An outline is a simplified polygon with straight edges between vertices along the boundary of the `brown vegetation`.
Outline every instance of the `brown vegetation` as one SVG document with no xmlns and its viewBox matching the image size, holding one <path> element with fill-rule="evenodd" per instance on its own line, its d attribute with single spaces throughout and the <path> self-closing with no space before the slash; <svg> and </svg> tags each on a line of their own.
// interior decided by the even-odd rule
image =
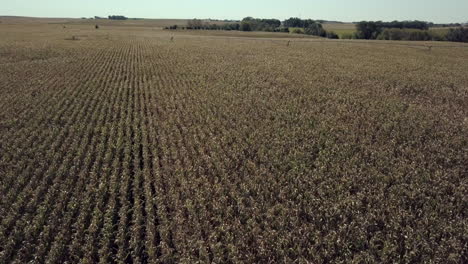
<svg viewBox="0 0 468 264">
<path fill-rule="evenodd" d="M 132 262 L 137 263 L 404 263 L 467 263 L 468 113 L 468 49 L 443 47 L 444 43 L 433 43 L 431 51 L 423 48 L 356 42 L 273 41 L 217 37 L 207 38 L 142 28 L 138 30 L 109 26 L 96 30 L 90 25 L 69 25 L 66 30 L 56 25 L 2 25 L 0 29 L 0 217 L 0 263 L 26 263 L 30 261 L 56 263 Z M 81 41 L 65 41 L 74 33 Z M 169 38 L 172 34 L 178 34 L 172 43 Z"/>
</svg>

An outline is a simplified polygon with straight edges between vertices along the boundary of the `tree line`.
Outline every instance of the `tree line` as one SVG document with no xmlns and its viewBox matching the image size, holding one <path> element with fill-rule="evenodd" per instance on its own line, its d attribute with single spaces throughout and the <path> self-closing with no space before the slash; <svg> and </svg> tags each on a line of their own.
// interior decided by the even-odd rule
<svg viewBox="0 0 468 264">
<path fill-rule="evenodd" d="M 390 22 L 374 21 L 363 21 L 356 23 L 356 33 L 351 37 L 357 39 L 367 39 L 390 40 L 424 41 L 445 41 L 468 42 L 468 28 L 465 28 L 460 25 L 458 28 L 451 28 L 445 33 L 440 34 L 429 30 L 434 24 L 432 23 L 420 21 L 394 21 Z"/>
<path fill-rule="evenodd" d="M 443 33 L 439 33 L 429 30 L 430 27 L 434 27 L 436 24 L 429 22 L 415 20 L 413 21 L 393 21 L 389 22 L 375 21 L 367 21 L 355 22 L 356 28 L 356 32 L 351 34 L 343 34 L 340 38 L 350 39 L 363 39 L 394 40 L 421 41 L 447 41 L 468 42 L 468 28 L 462 27 L 460 24 L 443 24 L 443 26 L 455 26 L 460 25 L 458 28 L 451 28 Z M 259 31 L 274 32 L 291 32 L 336 39 L 340 37 L 332 31 L 328 31 L 323 28 L 323 20 L 302 19 L 296 17 L 292 17 L 283 21 L 276 19 L 263 19 L 250 17 L 246 17 L 239 22 L 222 24 L 222 25 L 206 23 L 199 19 L 193 19 L 188 22 L 186 27 L 174 25 L 165 29 L 213 30 Z"/>
<path fill-rule="evenodd" d="M 386 29 L 411 29 L 428 30 L 430 25 L 426 22 L 420 21 L 394 21 L 390 22 L 374 21 L 361 21 L 356 24 L 357 34 L 356 38 L 361 39 L 377 39 L 382 32 Z"/>
<path fill-rule="evenodd" d="M 110 20 L 127 20 L 128 18 L 124 16 L 118 15 L 109 15 L 108 18 Z"/>
<path fill-rule="evenodd" d="M 239 22 L 233 23 L 228 23 L 220 25 L 206 23 L 199 19 L 189 20 L 186 27 L 175 25 L 164 28 L 174 30 L 178 29 L 197 30 L 223 30 L 252 31 L 279 32 L 284 32 L 289 33 L 292 29 L 296 29 L 295 33 L 301 33 L 305 34 L 331 38 L 339 38 L 338 35 L 332 32 L 327 32 L 323 27 L 321 21 L 309 19 L 291 18 L 284 21 L 276 19 L 263 19 L 250 17 L 246 17 Z"/>
</svg>

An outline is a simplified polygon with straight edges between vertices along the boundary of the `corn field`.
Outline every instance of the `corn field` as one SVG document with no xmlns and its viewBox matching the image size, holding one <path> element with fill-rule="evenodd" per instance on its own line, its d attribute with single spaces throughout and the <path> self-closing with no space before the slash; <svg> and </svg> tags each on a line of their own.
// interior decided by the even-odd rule
<svg viewBox="0 0 468 264">
<path fill-rule="evenodd" d="M 432 49 L 360 42 L 318 42 L 199 36 L 153 30 L 103 27 L 98 31 L 50 25 L 36 26 L 1 26 L 0 54 L 0 263 L 468 263 L 468 49 L 448 47 L 443 43 L 432 44 Z M 74 34 L 76 42 L 68 40 Z"/>
</svg>

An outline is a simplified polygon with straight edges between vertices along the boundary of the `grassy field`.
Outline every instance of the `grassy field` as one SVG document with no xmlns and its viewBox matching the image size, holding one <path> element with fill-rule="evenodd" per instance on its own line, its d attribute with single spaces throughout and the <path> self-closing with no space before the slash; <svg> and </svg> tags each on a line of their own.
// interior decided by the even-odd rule
<svg viewBox="0 0 468 264">
<path fill-rule="evenodd" d="M 354 41 L 247 37 L 236 33 L 176 32 L 157 30 L 152 26 L 106 25 L 95 31 L 92 24 L 70 23 L 66 25 L 42 23 L 0 23 L 0 190 L 0 263 L 260 263 L 467 263 L 468 233 L 467 207 L 468 201 L 468 44 Z"/>
<path fill-rule="evenodd" d="M 344 35 L 352 35 L 356 32 L 356 28 L 355 24 L 349 23 L 339 24 L 341 23 L 324 23 L 323 26 L 325 30 L 334 32 L 341 38 L 343 38 Z"/>
</svg>

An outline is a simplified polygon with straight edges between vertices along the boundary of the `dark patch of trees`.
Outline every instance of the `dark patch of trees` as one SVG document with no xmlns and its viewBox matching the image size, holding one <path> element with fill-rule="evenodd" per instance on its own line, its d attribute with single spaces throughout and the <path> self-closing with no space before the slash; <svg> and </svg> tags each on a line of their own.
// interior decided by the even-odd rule
<svg viewBox="0 0 468 264">
<path fill-rule="evenodd" d="M 376 39 L 383 29 L 379 24 L 378 22 L 371 22 L 364 21 L 357 23 L 356 27 L 357 31 L 356 34 L 356 38 L 361 39 Z"/>
<path fill-rule="evenodd" d="M 367 39 L 421 41 L 449 41 L 468 42 L 468 28 L 461 27 L 454 29 L 452 28 L 445 36 L 434 32 L 430 31 L 428 27 L 444 25 L 460 25 L 458 24 L 437 24 L 421 21 L 394 21 L 390 22 L 374 21 L 362 21 L 356 23 L 356 33 L 341 36 L 345 39 Z M 203 20 L 195 19 L 189 21 L 186 27 L 181 27 L 176 25 L 164 28 L 175 30 L 179 29 L 198 30 L 226 30 L 255 31 L 282 32 L 290 32 L 290 28 L 293 28 L 292 33 L 312 35 L 334 39 L 341 38 L 335 33 L 324 29 L 322 25 L 323 20 L 302 19 L 295 17 L 290 18 L 282 22 L 277 19 L 262 19 L 250 17 L 246 17 L 239 23 L 226 23 L 221 25 L 206 23 Z M 115 18 L 121 16 L 109 16 L 109 19 Z"/>
<path fill-rule="evenodd" d="M 118 15 L 111 15 L 107 17 L 109 18 L 107 19 L 114 20 L 127 20 L 128 18 L 124 16 Z"/>
<path fill-rule="evenodd" d="M 320 24 L 324 23 L 318 20 L 307 19 L 303 19 L 305 20 L 295 17 L 293 17 L 283 21 L 283 26 L 286 27 L 306 28 L 307 28 L 316 24 Z"/>
<path fill-rule="evenodd" d="M 297 33 L 303 33 L 308 35 L 312 35 L 316 36 L 325 37 L 333 39 L 338 39 L 339 37 L 336 33 L 332 32 L 328 32 L 323 28 L 322 24 L 323 20 L 301 19 L 296 17 L 292 17 L 284 21 L 283 24 L 284 27 L 288 27 L 297 28 L 292 32 Z"/>
<path fill-rule="evenodd" d="M 234 30 L 239 30 L 240 28 L 240 24 L 238 23 L 229 23 L 231 24 L 226 24 L 222 26 L 223 31 L 224 30 L 229 30 L 227 31 Z"/>
<path fill-rule="evenodd" d="M 245 17 L 241 22 L 241 30 L 244 31 L 266 31 L 273 32 L 278 28 L 281 26 L 281 21 L 277 19 L 261 19 L 250 17 Z"/>
<path fill-rule="evenodd" d="M 251 23 L 247 21 L 242 21 L 240 26 L 240 30 L 243 31 L 253 31 L 253 28 L 252 23 Z"/>
<path fill-rule="evenodd" d="M 437 24 L 430 22 L 429 23 L 429 27 L 460 27 L 463 25 L 460 23 L 453 23 L 441 24 Z"/>
<path fill-rule="evenodd" d="M 304 27 L 304 23 L 302 19 L 296 17 L 292 17 L 284 21 L 283 24 L 286 27 L 293 27 L 302 28 Z"/>
<path fill-rule="evenodd" d="M 422 21 L 394 21 L 390 22 L 374 21 L 361 21 L 356 24 L 357 29 L 356 38 L 361 39 L 377 39 L 380 34 L 386 29 L 392 28 L 397 29 L 410 29 L 429 30 L 429 23 Z"/>
<path fill-rule="evenodd" d="M 449 29 L 449 31 L 446 36 L 446 38 L 448 41 L 459 42 L 468 42 L 468 28 L 463 27 L 459 27 L 459 28 L 452 29 L 454 28 Z"/>
<path fill-rule="evenodd" d="M 385 29 L 381 32 L 377 38 L 377 39 L 382 40 L 395 40 L 416 41 L 428 41 L 435 40 L 435 35 L 430 32 L 427 30 L 411 29 L 389 28 L 390 29 Z"/>
<path fill-rule="evenodd" d="M 304 34 L 317 36 L 326 37 L 327 35 L 327 33 L 323 28 L 322 24 L 319 23 L 314 21 L 315 22 L 305 24 L 303 25 L 307 25 L 304 28 Z"/>
<path fill-rule="evenodd" d="M 198 19 L 192 19 L 194 20 L 190 20 L 187 24 L 187 28 L 190 29 L 202 29 L 205 25 L 202 20 Z"/>
<path fill-rule="evenodd" d="M 326 37 L 330 39 L 339 39 L 339 37 L 335 32 L 331 32 L 327 31 L 326 33 Z"/>
<path fill-rule="evenodd" d="M 226 31 L 235 30 L 240 30 L 241 25 L 238 23 L 227 23 L 222 25 L 212 24 L 206 23 L 199 19 L 195 19 L 188 21 L 187 26 L 182 29 L 193 30 L 228 30 Z"/>
<path fill-rule="evenodd" d="M 289 33 L 290 31 L 288 25 L 302 25 L 302 29 L 297 32 L 306 34 L 332 38 L 339 38 L 336 34 L 331 32 L 327 32 L 323 29 L 322 24 L 317 21 L 311 20 L 312 19 L 303 20 L 299 23 L 283 22 L 277 19 L 262 19 L 250 17 L 246 17 L 239 23 L 227 23 L 220 25 L 207 23 L 199 19 L 193 19 L 187 22 L 187 26 L 183 27 L 173 26 L 164 28 L 173 30 L 177 29 L 200 30 L 225 30 L 256 31 L 279 32 Z"/>
<path fill-rule="evenodd" d="M 278 32 L 289 33 L 290 31 L 289 27 L 278 27 L 280 28 L 276 28 L 274 31 L 274 32 Z"/>
<path fill-rule="evenodd" d="M 416 21 L 400 21 L 384 22 L 380 22 L 380 26 L 384 28 L 390 28 L 409 29 L 416 29 L 425 30 L 429 29 L 430 25 L 428 22 L 420 21 L 414 20 Z"/>
<path fill-rule="evenodd" d="M 391 40 L 423 41 L 445 41 L 468 42 L 468 28 L 460 27 L 455 29 L 451 28 L 445 36 L 429 31 L 429 27 L 436 24 L 420 21 L 395 21 L 389 22 L 375 21 L 363 21 L 356 24 L 357 31 L 353 37 L 359 39 L 368 39 Z M 447 25 L 456 25 L 454 24 L 444 24 Z"/>
</svg>

